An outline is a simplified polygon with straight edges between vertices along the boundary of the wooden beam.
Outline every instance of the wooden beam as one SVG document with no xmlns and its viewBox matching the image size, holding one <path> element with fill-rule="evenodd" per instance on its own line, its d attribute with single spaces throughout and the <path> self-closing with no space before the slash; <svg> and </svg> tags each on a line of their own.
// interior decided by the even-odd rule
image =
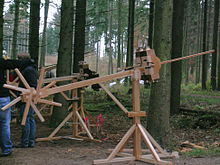
<svg viewBox="0 0 220 165">
<path fill-rule="evenodd" d="M 7 109 L 15 104 L 20 101 L 21 101 L 21 96 L 18 97 L 5 106 L 2 108 L 3 111 Z"/>
<path fill-rule="evenodd" d="M 110 75 L 105 76 L 101 77 L 99 77 L 87 80 L 77 82 L 61 86 L 57 87 L 51 88 L 44 92 L 42 92 L 42 97 L 47 97 L 49 95 L 56 94 L 54 93 L 59 93 L 65 91 L 70 90 L 87 86 L 91 85 L 108 81 L 119 78 L 128 77 L 126 76 L 131 76 L 133 74 L 133 70 L 128 70 L 130 71 L 121 72 Z"/>
<path fill-rule="evenodd" d="M 128 117 L 142 117 L 146 116 L 146 112 L 142 111 L 138 112 L 128 112 Z"/>
<path fill-rule="evenodd" d="M 79 74 L 73 74 L 75 75 L 61 77 L 49 78 L 43 80 L 43 83 L 49 83 L 54 81 L 57 82 L 66 81 L 70 81 L 74 78 L 78 78 L 79 76 Z"/>
<path fill-rule="evenodd" d="M 161 161 L 156 161 L 156 160 L 149 156 L 141 156 L 138 160 L 149 163 L 157 165 L 172 165 L 172 162 L 160 160 Z"/>
<path fill-rule="evenodd" d="M 30 90 L 22 88 L 16 86 L 5 84 L 4 83 L 3 87 L 6 88 L 13 90 L 14 90 L 24 93 L 30 93 Z"/>
<path fill-rule="evenodd" d="M 47 89 L 48 89 L 56 84 L 56 81 L 52 81 L 51 83 L 41 89 L 41 91 L 43 91 Z"/>
<path fill-rule="evenodd" d="M 33 109 L 39 118 L 41 122 L 44 122 L 45 120 L 35 105 L 31 100 L 30 104 Z"/>
<path fill-rule="evenodd" d="M 77 110 L 76 113 L 76 114 L 81 124 L 86 131 L 86 132 L 89 137 L 89 138 L 94 139 L 91 134 L 86 125 L 79 114 Z"/>
<path fill-rule="evenodd" d="M 156 152 L 154 148 L 149 139 L 145 133 L 141 125 L 142 124 L 139 124 L 137 125 L 145 142 L 147 146 L 150 150 L 153 156 L 156 161 L 160 161 L 160 157 L 159 156 Z"/>
<path fill-rule="evenodd" d="M 70 112 L 67 116 L 59 125 L 49 136 L 49 138 L 52 138 L 62 127 L 72 116 L 73 114 L 73 112 Z"/>
<path fill-rule="evenodd" d="M 130 161 L 134 161 L 135 159 L 135 157 L 134 156 L 130 156 L 130 157 L 116 158 L 115 158 L 111 160 L 105 159 L 97 160 L 93 160 L 93 164 L 101 164 L 114 163 L 119 162 Z"/>
<path fill-rule="evenodd" d="M 99 83 L 99 84 L 102 88 L 109 96 L 110 97 L 111 97 L 114 102 L 120 107 L 118 108 L 121 108 L 124 112 L 126 115 L 128 112 L 128 111 L 119 101 L 105 86 L 103 84 Z"/>
<path fill-rule="evenodd" d="M 140 113 L 140 83 L 139 83 L 141 76 L 141 71 L 139 69 L 135 69 L 134 74 L 132 77 L 132 89 L 133 107 L 133 112 L 136 113 Z M 133 154 L 136 158 L 136 159 L 140 157 L 142 153 L 141 148 L 141 136 L 139 131 L 137 127 L 136 128 L 134 132 L 134 136 L 133 140 L 134 148 Z M 135 125 L 140 124 L 140 116 L 135 116 L 133 119 L 134 126 Z"/>
<path fill-rule="evenodd" d="M 134 132 L 136 128 L 136 125 L 133 125 L 127 132 L 122 139 L 117 145 L 116 147 L 112 152 L 107 159 L 108 160 L 112 160 L 117 154 L 121 149 L 123 146 L 124 148 L 124 145 L 130 137 Z"/>
<path fill-rule="evenodd" d="M 60 103 L 55 102 L 44 99 L 39 99 L 38 102 L 41 103 L 52 105 L 60 107 L 62 107 L 62 104 Z"/>
<path fill-rule="evenodd" d="M 27 89 L 30 89 L 30 86 L 29 85 L 19 70 L 16 68 L 15 71 L 22 82 Z"/>
<path fill-rule="evenodd" d="M 34 104 L 37 104 L 40 94 L 40 90 L 42 86 L 44 76 L 45 70 L 45 69 L 43 66 L 40 71 L 40 74 L 38 82 L 36 89 L 36 96 L 34 100 Z"/>
</svg>

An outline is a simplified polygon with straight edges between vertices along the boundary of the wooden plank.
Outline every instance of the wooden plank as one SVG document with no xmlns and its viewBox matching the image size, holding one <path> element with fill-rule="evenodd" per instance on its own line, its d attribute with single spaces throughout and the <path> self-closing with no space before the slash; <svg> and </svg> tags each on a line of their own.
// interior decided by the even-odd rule
<svg viewBox="0 0 220 165">
<path fill-rule="evenodd" d="M 52 81 L 51 83 L 41 89 L 41 91 L 48 89 L 56 84 L 56 81 Z"/>
<path fill-rule="evenodd" d="M 161 160 L 159 161 L 154 160 L 152 157 L 141 156 L 138 160 L 145 162 L 150 163 L 157 165 L 172 165 L 172 162 L 166 161 Z"/>
<path fill-rule="evenodd" d="M 60 136 L 58 137 L 53 137 L 39 138 L 35 139 L 36 142 L 47 141 L 58 140 L 63 138 Z"/>
<path fill-rule="evenodd" d="M 55 102 L 44 99 L 39 99 L 38 102 L 42 103 L 56 106 L 61 107 L 62 107 L 62 104 L 60 103 Z"/>
<path fill-rule="evenodd" d="M 107 159 L 108 160 L 112 160 L 115 156 L 120 151 L 123 146 L 124 148 L 124 143 L 128 142 L 127 141 L 134 132 L 136 128 L 136 125 L 133 125 L 127 132 L 121 140 L 117 145 L 116 147 L 112 152 Z"/>
<path fill-rule="evenodd" d="M 101 144 L 102 141 L 98 139 L 92 139 L 88 137 L 85 137 L 77 135 L 78 136 L 74 136 L 77 138 L 81 138 L 80 139 L 92 141 L 96 142 L 100 142 Z"/>
<path fill-rule="evenodd" d="M 100 83 L 98 84 L 102 87 L 103 91 L 104 89 L 105 91 L 109 96 L 109 97 L 113 98 L 112 99 L 119 107 L 120 108 L 121 108 L 127 115 L 128 111 L 119 101 L 105 86 L 102 84 Z"/>
<path fill-rule="evenodd" d="M 5 84 L 4 83 L 3 87 L 6 88 L 13 90 L 14 90 L 24 93 L 30 93 L 30 90 L 23 88 L 18 87 L 16 86 Z"/>
<path fill-rule="evenodd" d="M 21 96 L 19 96 L 19 97 L 15 99 L 8 104 L 2 108 L 3 111 L 14 105 L 18 102 L 21 101 Z"/>
<path fill-rule="evenodd" d="M 156 161 L 160 161 L 160 157 L 159 156 L 156 152 L 153 146 L 145 133 L 141 124 L 138 124 L 138 127 L 145 142 L 147 146 L 150 150 L 153 156 Z"/>
<path fill-rule="evenodd" d="M 42 67 L 40 71 L 40 75 L 38 81 L 38 83 L 36 89 L 36 96 L 34 100 L 34 104 L 37 104 L 38 101 L 40 96 L 40 92 L 43 92 L 39 90 L 42 88 L 40 87 L 42 87 L 45 70 L 45 67 Z"/>
<path fill-rule="evenodd" d="M 81 124 L 85 130 L 88 136 L 92 139 L 94 139 L 87 127 L 86 125 L 79 114 L 77 110 L 76 113 L 76 114 Z"/>
<path fill-rule="evenodd" d="M 74 123 L 73 126 L 73 134 L 74 138 L 76 136 L 78 136 L 78 120 L 76 112 L 78 111 L 78 102 L 72 102 L 72 106 L 73 116 L 72 115 L 73 123 Z M 78 97 L 77 89 L 73 89 L 72 92 L 72 98 Z M 75 79 L 73 79 L 73 83 L 74 83 L 78 80 Z"/>
<path fill-rule="evenodd" d="M 53 137 L 62 127 L 72 116 L 73 114 L 73 112 L 70 112 L 67 116 L 59 125 L 49 136 L 49 138 Z"/>
<path fill-rule="evenodd" d="M 31 106 L 35 112 L 36 114 L 39 118 L 41 122 L 44 122 L 45 120 L 35 105 L 31 100 L 30 106 L 31 104 Z"/>
<path fill-rule="evenodd" d="M 17 98 L 16 94 L 10 90 L 9 89 L 9 93 L 15 98 Z"/>
<path fill-rule="evenodd" d="M 163 149 L 154 139 L 143 126 L 141 126 L 147 136 L 153 145 L 154 147 L 155 145 L 156 149 L 159 149 L 157 150 L 161 153 L 167 154 L 167 152 L 163 150 Z"/>
<path fill-rule="evenodd" d="M 58 77 L 52 78 L 48 78 L 43 80 L 43 83 L 49 83 L 55 81 L 55 82 L 70 81 L 74 78 L 78 78 L 79 76 L 79 74 L 74 74 L 70 76 Z"/>
<path fill-rule="evenodd" d="M 6 73 L 7 77 L 6 78 L 6 82 L 9 83 L 10 82 L 9 79 L 10 74 L 9 76 L 9 70 L 7 68 Z"/>
<path fill-rule="evenodd" d="M 93 164 L 101 164 L 114 163 L 119 162 L 130 161 L 134 161 L 135 159 L 135 157 L 134 156 L 130 156 L 130 157 L 116 158 L 115 158 L 111 160 L 105 159 L 97 160 L 93 160 Z"/>
<path fill-rule="evenodd" d="M 49 66 L 45 66 L 45 72 L 48 71 L 50 71 L 56 68 L 56 64 Z"/>
<path fill-rule="evenodd" d="M 25 125 L 27 116 L 29 111 L 31 99 L 31 97 L 29 97 L 28 101 L 26 103 L 25 110 L 24 111 L 22 120 L 21 125 Z"/>
<path fill-rule="evenodd" d="M 212 53 L 216 50 L 210 50 L 208 51 L 207 51 L 195 54 L 183 57 L 172 59 L 173 60 L 162 61 L 161 64 L 170 63 L 177 61 L 178 61 L 190 58 L 202 55 L 206 55 L 207 54 Z"/>
<path fill-rule="evenodd" d="M 29 85 L 19 70 L 16 68 L 15 71 L 22 82 L 27 89 L 30 89 L 30 86 Z"/>
<path fill-rule="evenodd" d="M 128 117 L 142 117 L 146 116 L 146 112 L 142 111 L 138 112 L 128 112 Z"/>
<path fill-rule="evenodd" d="M 48 90 L 42 93 L 42 97 L 47 97 L 49 95 L 56 94 L 54 93 L 59 93 L 65 91 L 70 90 L 87 86 L 91 85 L 108 81 L 119 78 L 121 78 L 129 76 L 133 74 L 133 70 L 128 70 L 130 71 L 121 72 L 110 75 L 105 76 L 101 77 L 99 77 L 87 80 L 77 82 L 61 86 L 48 89 Z"/>
<path fill-rule="evenodd" d="M 136 113 L 140 113 L 140 83 L 139 83 L 141 76 L 141 71 L 137 69 L 135 69 L 134 74 L 132 77 L 132 90 L 133 106 L 133 112 Z M 134 146 L 134 149 L 133 153 L 137 160 L 138 157 L 139 158 L 142 153 L 141 148 L 141 135 L 137 127 L 136 128 L 134 134 L 133 142 Z M 136 124 L 140 124 L 140 116 L 136 116 L 133 118 L 133 122 L 136 126 Z"/>
</svg>

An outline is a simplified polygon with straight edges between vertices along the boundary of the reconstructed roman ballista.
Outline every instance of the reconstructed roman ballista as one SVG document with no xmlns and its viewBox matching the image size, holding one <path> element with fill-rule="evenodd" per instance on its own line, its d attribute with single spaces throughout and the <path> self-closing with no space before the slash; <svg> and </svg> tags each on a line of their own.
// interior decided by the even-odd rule
<svg viewBox="0 0 220 165">
<path fill-rule="evenodd" d="M 30 106 L 34 109 L 41 121 L 45 121 L 35 105 L 39 102 L 53 105 L 58 106 L 62 104 L 50 101 L 44 99 L 48 96 L 70 90 L 73 90 L 73 97 L 77 96 L 76 89 L 91 85 L 98 84 L 97 87 L 101 87 L 113 100 L 124 112 L 128 117 L 134 117 L 133 125 L 124 136 L 122 139 L 108 157 L 107 159 L 98 160 L 94 160 L 92 164 L 103 164 L 113 162 L 117 162 L 134 160 L 138 160 L 155 164 L 161 164 L 163 165 L 172 163 L 168 161 L 161 160 L 160 157 L 175 157 L 179 154 L 173 153 L 168 153 L 161 148 L 160 146 L 147 131 L 141 124 L 140 117 L 146 116 L 146 113 L 140 110 L 140 98 L 139 81 L 142 79 L 146 81 L 153 82 L 159 79 L 159 74 L 160 68 L 162 64 L 169 63 L 185 59 L 210 53 L 215 52 L 212 50 L 208 51 L 184 57 L 174 59 L 162 62 L 160 60 L 152 49 L 149 50 L 145 49 L 138 49 L 136 53 L 136 61 L 137 65 L 133 67 L 125 69 L 124 71 L 120 72 L 114 74 L 101 77 L 97 77 L 97 75 L 93 73 L 95 76 L 90 79 L 79 81 L 76 80 L 69 84 L 60 86 L 54 86 L 59 79 L 55 79 L 46 86 L 42 88 L 43 78 L 45 68 L 41 69 L 38 85 L 36 89 L 30 87 L 17 68 L 16 72 L 21 80 L 25 84 L 26 89 L 17 87 L 10 85 L 5 84 L 4 87 L 14 90 L 20 91 L 21 95 L 6 106 L 2 108 L 4 110 L 20 101 L 26 102 L 25 112 L 23 117 L 22 124 L 25 124 L 26 117 Z M 128 111 L 119 101 L 119 100 L 101 83 L 120 78 L 127 77 L 131 75 L 132 81 L 133 112 Z M 122 152 L 128 140 L 133 135 L 133 153 L 128 156 L 122 157 L 115 157 L 119 152 L 122 156 L 124 154 Z M 73 110 L 61 124 L 62 125 L 68 119 L 73 115 L 74 121 L 75 122 L 79 119 L 82 125 L 86 128 L 86 127 L 79 115 L 78 110 L 77 104 L 73 102 Z M 142 153 L 141 144 L 142 140 L 146 143 L 148 154 L 144 155 Z M 86 69 L 88 66 L 81 62 L 82 67 L 81 74 L 86 74 Z M 49 138 L 51 139 L 61 126 L 59 126 L 51 135 Z M 78 137 L 75 130 L 72 137 Z M 80 74 L 75 74 L 76 78 L 79 78 Z M 93 139 L 89 132 L 87 132 L 90 138 Z M 78 129 L 75 126 L 74 129 Z"/>
</svg>

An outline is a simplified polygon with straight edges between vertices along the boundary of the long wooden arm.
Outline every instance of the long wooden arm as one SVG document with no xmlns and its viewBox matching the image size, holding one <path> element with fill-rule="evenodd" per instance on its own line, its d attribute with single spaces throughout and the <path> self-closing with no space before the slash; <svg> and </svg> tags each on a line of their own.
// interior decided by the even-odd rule
<svg viewBox="0 0 220 165">
<path fill-rule="evenodd" d="M 87 86 L 91 85 L 108 81 L 119 78 L 122 78 L 133 75 L 134 69 L 126 71 L 117 73 L 114 74 L 101 77 L 99 77 L 87 80 L 77 82 L 61 86 L 57 87 L 51 88 L 45 91 L 42 91 L 41 98 L 43 98 L 53 94 L 59 93 L 61 92 L 70 90 Z"/>
</svg>

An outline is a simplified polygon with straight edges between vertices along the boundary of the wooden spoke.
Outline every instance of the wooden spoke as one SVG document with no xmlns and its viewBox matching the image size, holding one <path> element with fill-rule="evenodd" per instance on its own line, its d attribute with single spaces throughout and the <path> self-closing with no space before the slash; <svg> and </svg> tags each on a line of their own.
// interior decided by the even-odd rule
<svg viewBox="0 0 220 165">
<path fill-rule="evenodd" d="M 43 91 L 47 89 L 48 89 L 56 84 L 56 81 L 52 81 L 52 82 L 40 90 Z"/>
<path fill-rule="evenodd" d="M 14 105 L 18 102 L 21 101 L 21 96 L 19 96 L 19 97 L 15 99 L 8 104 L 2 108 L 3 111 Z"/>
<path fill-rule="evenodd" d="M 17 98 L 16 94 L 10 90 L 9 89 L 9 93 L 15 98 Z"/>
<path fill-rule="evenodd" d="M 6 88 L 13 90 L 14 90 L 24 93 L 29 93 L 31 92 L 27 89 L 22 88 L 11 85 L 5 84 L 4 83 L 3 87 Z"/>
<path fill-rule="evenodd" d="M 39 111 L 33 102 L 31 100 L 31 106 L 41 121 L 42 122 L 46 121 L 45 120 L 42 115 L 41 115 Z"/>
<path fill-rule="evenodd" d="M 40 89 L 42 85 L 43 81 L 44 73 L 45 73 L 45 69 L 43 66 L 41 69 L 39 78 L 38 83 L 36 89 L 36 96 L 34 100 L 34 104 L 37 104 L 39 97 L 40 93 Z"/>
<path fill-rule="evenodd" d="M 27 117 L 29 111 L 31 99 L 30 101 L 29 99 L 27 103 L 26 101 L 26 104 L 23 116 L 22 120 L 21 125 L 25 125 Z"/>
<path fill-rule="evenodd" d="M 9 83 L 10 82 L 9 79 L 9 70 L 7 69 L 6 73 L 7 75 L 6 82 Z"/>
<path fill-rule="evenodd" d="M 56 106 L 61 107 L 62 105 L 63 104 L 51 101 L 44 99 L 39 99 L 38 102 L 42 103 Z"/>
<path fill-rule="evenodd" d="M 16 68 L 15 71 L 20 79 L 21 79 L 22 82 L 27 89 L 30 89 L 30 86 L 29 85 L 19 70 Z"/>
</svg>

